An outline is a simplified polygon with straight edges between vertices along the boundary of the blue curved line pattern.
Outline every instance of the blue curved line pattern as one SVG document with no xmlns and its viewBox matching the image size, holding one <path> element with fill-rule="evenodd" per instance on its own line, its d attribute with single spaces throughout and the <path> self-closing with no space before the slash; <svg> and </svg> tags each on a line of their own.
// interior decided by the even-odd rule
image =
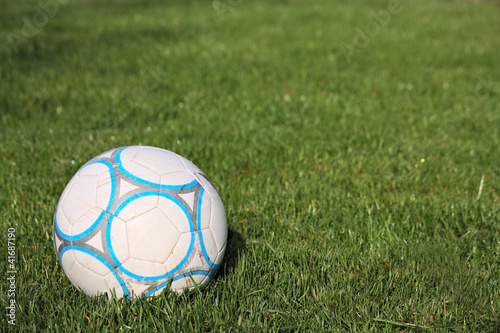
<svg viewBox="0 0 500 333">
<path fill-rule="evenodd" d="M 87 249 L 78 246 L 70 245 L 68 246 L 67 246 L 61 251 L 60 255 L 61 267 L 65 268 L 62 265 L 62 258 L 65 252 L 69 250 L 73 250 L 82 252 L 87 254 L 95 258 L 107 267 L 118 281 L 121 287 L 124 294 L 124 296 L 128 298 L 129 294 L 124 282 L 123 281 L 118 275 L 113 267 L 101 257 L 95 253 Z"/>
<path fill-rule="evenodd" d="M 207 252 L 206 249 L 202 233 L 201 226 L 201 221 L 202 203 L 204 191 L 204 190 L 203 186 L 202 188 L 201 186 L 198 199 L 197 212 L 197 226 L 198 234 L 202 251 L 204 257 L 207 262 L 212 269 L 216 269 L 219 265 L 216 264 L 211 261 Z"/>
<path fill-rule="evenodd" d="M 112 259 L 118 267 L 116 267 L 129 276 L 142 281 L 151 281 L 166 278 L 179 270 L 187 261 L 194 247 L 195 237 L 194 232 L 194 226 L 190 215 L 186 208 L 182 205 L 178 199 L 166 193 L 151 191 L 145 191 L 132 196 L 126 200 L 116 209 L 115 213 L 110 216 L 106 230 L 106 241 L 108 249 Z M 115 254 L 111 241 L 111 228 L 114 217 L 117 217 L 122 210 L 131 202 L 145 196 L 160 196 L 168 199 L 180 207 L 188 220 L 190 226 L 191 240 L 187 253 L 177 266 L 164 274 L 156 276 L 144 276 L 136 274 L 124 268 L 122 264 Z"/>
<path fill-rule="evenodd" d="M 212 279 L 212 273 L 207 271 L 192 271 L 194 272 L 185 273 L 175 277 L 161 284 L 144 295 L 147 297 L 152 295 L 153 294 L 157 291 L 165 287 L 170 283 L 179 280 L 179 279 L 195 275 L 202 275 L 207 276 Z"/>
<path fill-rule="evenodd" d="M 199 182 L 195 179 L 191 182 L 186 184 L 174 185 L 158 184 L 160 183 L 151 182 L 135 175 L 126 170 L 122 164 L 121 157 L 121 152 L 128 147 L 122 147 L 116 155 L 116 160 L 118 169 L 126 176 L 137 182 L 147 185 L 155 187 L 159 187 L 161 189 L 168 189 L 175 190 L 188 189 L 196 185 Z"/>
<path fill-rule="evenodd" d="M 89 165 L 99 163 L 103 164 L 108 167 L 108 170 L 110 174 L 111 182 L 111 189 L 110 198 L 107 205 L 106 210 L 101 212 L 101 213 L 91 226 L 84 231 L 76 235 L 69 235 L 62 232 L 58 225 L 57 220 L 57 209 L 56 214 L 54 218 L 55 225 L 59 235 L 65 239 L 70 241 L 74 241 L 83 238 L 88 235 L 97 227 L 104 217 L 106 213 L 108 213 L 111 207 L 114 200 L 115 194 L 115 177 L 113 171 L 113 165 L 107 161 L 97 160 L 99 161 L 94 161 L 87 164 L 83 166 L 80 170 Z"/>
</svg>

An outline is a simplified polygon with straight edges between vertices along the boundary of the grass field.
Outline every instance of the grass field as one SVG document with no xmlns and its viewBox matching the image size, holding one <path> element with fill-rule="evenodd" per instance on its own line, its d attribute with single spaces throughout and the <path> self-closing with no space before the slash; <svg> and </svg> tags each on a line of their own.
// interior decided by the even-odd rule
<svg viewBox="0 0 500 333">
<path fill-rule="evenodd" d="M 500 332 L 500 31 L 498 2 L 429 0 L 300 1 L 222 0 L 213 1 L 117 0 L 9 0 L 0 2 L 0 258 L 0 301 L 2 312 L 0 331 L 201 332 L 325 332 L 445 331 Z M 52 218 L 60 194 L 73 174 L 89 159 L 113 147 L 138 144 L 151 145 L 175 151 L 193 161 L 211 178 L 225 203 L 230 231 L 225 261 L 216 279 L 205 289 L 178 296 L 167 292 L 150 300 L 110 300 L 90 298 L 74 289 L 58 264 L 52 242 Z M 15 296 L 9 296 L 8 231 L 15 229 Z M 15 326 L 7 324 L 7 306 L 15 300 Z"/>
</svg>

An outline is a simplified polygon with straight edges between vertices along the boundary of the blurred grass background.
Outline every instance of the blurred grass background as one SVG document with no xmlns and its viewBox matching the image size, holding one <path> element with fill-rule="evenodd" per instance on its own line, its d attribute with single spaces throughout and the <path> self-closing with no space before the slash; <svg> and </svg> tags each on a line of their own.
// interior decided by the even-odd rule
<svg viewBox="0 0 500 333">
<path fill-rule="evenodd" d="M 298 1 L 168 1 L 142 0 L 36 1 L 4 1 L 0 5 L 0 220 L 3 231 L 15 226 L 17 241 L 17 328 L 21 331 L 53 330 L 222 331 L 367 331 L 418 330 L 495 332 L 499 330 L 500 176 L 499 166 L 500 90 L 498 3 L 462 1 Z M 58 266 L 52 243 L 52 217 L 59 197 L 67 182 L 85 161 L 113 147 L 139 144 L 152 145 L 175 151 L 193 161 L 212 179 L 226 206 L 230 229 L 226 259 L 218 278 L 204 290 L 177 297 L 168 293 L 149 301 L 107 301 L 77 293 Z M 7 306 L 6 283 L 3 273 L 0 277 L 0 304 Z M 387 23 L 381 24 L 381 10 L 390 14 Z"/>
</svg>

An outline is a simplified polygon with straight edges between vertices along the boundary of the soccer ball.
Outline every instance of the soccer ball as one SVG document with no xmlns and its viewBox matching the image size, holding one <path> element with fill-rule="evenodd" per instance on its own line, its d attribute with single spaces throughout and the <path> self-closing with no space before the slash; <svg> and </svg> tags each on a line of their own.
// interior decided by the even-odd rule
<svg viewBox="0 0 500 333">
<path fill-rule="evenodd" d="M 154 147 L 138 146 L 128 146 L 107 151 L 84 164 L 70 181 L 61 196 L 54 216 L 53 233 L 55 251 L 65 274 L 76 288 L 91 296 L 107 293 L 118 298 L 158 295 L 165 287 L 177 292 L 205 286 L 216 274 L 224 255 L 227 238 L 227 221 L 222 201 L 214 187 L 202 171 L 188 160 L 170 151 Z"/>
</svg>

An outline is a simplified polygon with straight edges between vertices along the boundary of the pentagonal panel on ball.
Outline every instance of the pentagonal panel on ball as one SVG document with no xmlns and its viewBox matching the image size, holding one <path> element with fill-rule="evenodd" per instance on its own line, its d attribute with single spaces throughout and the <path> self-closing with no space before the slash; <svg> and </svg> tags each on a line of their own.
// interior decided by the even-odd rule
<svg viewBox="0 0 500 333">
<path fill-rule="evenodd" d="M 111 173 L 111 169 L 106 172 L 103 172 L 98 178 L 97 182 L 96 199 L 96 207 L 100 208 L 101 210 L 105 210 L 109 209 L 111 204 L 111 200 L 113 199 L 115 183 L 114 175 Z"/>
<path fill-rule="evenodd" d="M 120 170 L 129 177 L 139 182 L 151 185 L 156 185 L 161 184 L 166 186 L 171 185 L 182 185 L 186 183 L 184 177 L 172 177 L 164 176 L 170 173 L 185 171 L 184 166 L 180 161 L 178 155 L 172 152 L 154 147 L 133 146 L 122 149 L 117 156 Z"/>
<path fill-rule="evenodd" d="M 121 220 L 126 221 L 132 220 L 145 213 L 154 209 L 158 206 L 158 192 L 154 191 L 149 192 L 142 192 L 134 195 L 123 202 L 117 209 L 115 215 L 119 216 Z"/>
<path fill-rule="evenodd" d="M 82 290 L 89 295 L 96 295 L 104 293 L 109 293 L 110 289 L 115 289 L 116 297 L 121 297 L 125 294 L 122 286 L 122 282 L 116 274 L 112 271 L 112 267 L 99 257 L 94 254 L 87 253 L 85 249 L 77 248 L 71 248 L 61 254 L 61 262 L 66 274 L 75 287 Z"/>
<path fill-rule="evenodd" d="M 182 163 L 185 169 L 187 170 L 194 175 L 199 174 L 203 174 L 203 173 L 194 163 L 187 159 L 181 156 L 179 156 L 179 159 Z"/>
<path fill-rule="evenodd" d="M 167 271 L 164 266 L 163 263 L 148 261 L 141 259 L 137 259 L 132 257 L 122 263 L 121 269 L 128 275 L 136 279 L 141 280 L 155 280 L 161 278 L 167 277 Z"/>
<path fill-rule="evenodd" d="M 168 172 L 161 174 L 160 185 L 165 188 L 169 188 L 174 187 L 179 188 L 179 185 L 183 185 L 187 184 L 196 185 L 195 179 L 190 173 L 185 170 L 181 170 L 183 171 Z"/>
<path fill-rule="evenodd" d="M 104 162 L 93 162 L 82 167 L 65 188 L 58 205 L 58 211 L 56 215 L 56 220 L 59 231 L 68 236 L 74 236 L 82 233 L 93 225 L 99 222 L 96 219 L 101 216 L 94 208 L 98 207 L 102 210 L 108 208 L 112 199 L 113 191 L 113 182 L 108 165 Z M 80 224 L 74 231 L 71 226 L 75 224 Z M 105 174 L 109 176 L 102 176 Z"/>
<path fill-rule="evenodd" d="M 210 229 L 204 229 L 198 231 L 198 235 L 200 239 L 200 243 L 202 250 L 203 256 L 206 263 L 212 269 L 215 265 L 215 260 L 217 259 L 218 251 L 214 237 Z"/>
<path fill-rule="evenodd" d="M 195 238 L 194 232 L 188 232 L 181 234 L 177 243 L 174 249 L 165 264 L 165 266 L 169 274 L 173 274 L 186 264 L 193 250 Z"/>
<path fill-rule="evenodd" d="M 180 233 L 188 232 L 194 229 L 193 223 L 188 212 L 179 200 L 166 194 L 162 194 L 158 201 L 158 207 L 175 227 Z"/>
<path fill-rule="evenodd" d="M 128 240 L 127 227 L 126 222 L 118 217 L 111 216 L 109 220 L 110 225 L 108 226 L 106 238 L 107 238 L 107 245 L 109 252 L 118 265 L 130 258 Z"/>
<path fill-rule="evenodd" d="M 217 245 L 217 249 L 220 250 L 225 244 L 227 240 L 227 235 L 228 231 L 227 224 L 227 219 L 224 207 L 222 201 L 218 195 L 211 197 L 211 209 L 210 230 L 211 230 Z"/>
<path fill-rule="evenodd" d="M 198 202 L 196 203 L 197 215 L 197 229 L 204 229 L 210 227 L 211 215 L 211 209 L 212 211 L 211 203 L 211 199 L 208 193 L 203 189 L 202 189 L 198 198 Z"/>
<path fill-rule="evenodd" d="M 97 182 L 98 176 L 82 176 L 77 174 L 66 188 L 63 194 L 60 206 L 68 220 L 68 224 L 72 224 L 88 211 L 96 206 L 96 198 Z"/>
<path fill-rule="evenodd" d="M 154 170 L 159 174 L 163 174 L 171 172 L 183 171 L 184 167 L 180 160 L 178 155 L 170 151 L 153 147 L 141 147 L 138 151 L 134 158 L 134 161 L 146 165 L 153 170 Z"/>
<path fill-rule="evenodd" d="M 129 243 L 129 251 L 130 257 L 141 260 L 163 263 L 167 260 L 174 247 L 179 239 L 180 233 L 170 220 L 158 207 L 152 210 L 140 215 L 133 219 L 127 222 L 127 235 Z"/>
<path fill-rule="evenodd" d="M 72 227 L 71 234 L 73 235 L 77 235 L 91 230 L 88 230 L 91 225 L 97 220 L 102 218 L 104 213 L 102 209 L 95 207 L 93 208 L 92 208 L 75 221 L 72 223 Z"/>
<path fill-rule="evenodd" d="M 179 293 L 183 291 L 183 289 L 189 289 L 187 290 L 193 289 L 197 287 L 201 287 L 205 286 L 208 282 L 210 278 L 208 275 L 210 273 L 203 271 L 195 271 L 195 272 L 184 274 L 188 276 L 180 276 L 172 281 L 170 288 L 174 291 Z"/>
</svg>

